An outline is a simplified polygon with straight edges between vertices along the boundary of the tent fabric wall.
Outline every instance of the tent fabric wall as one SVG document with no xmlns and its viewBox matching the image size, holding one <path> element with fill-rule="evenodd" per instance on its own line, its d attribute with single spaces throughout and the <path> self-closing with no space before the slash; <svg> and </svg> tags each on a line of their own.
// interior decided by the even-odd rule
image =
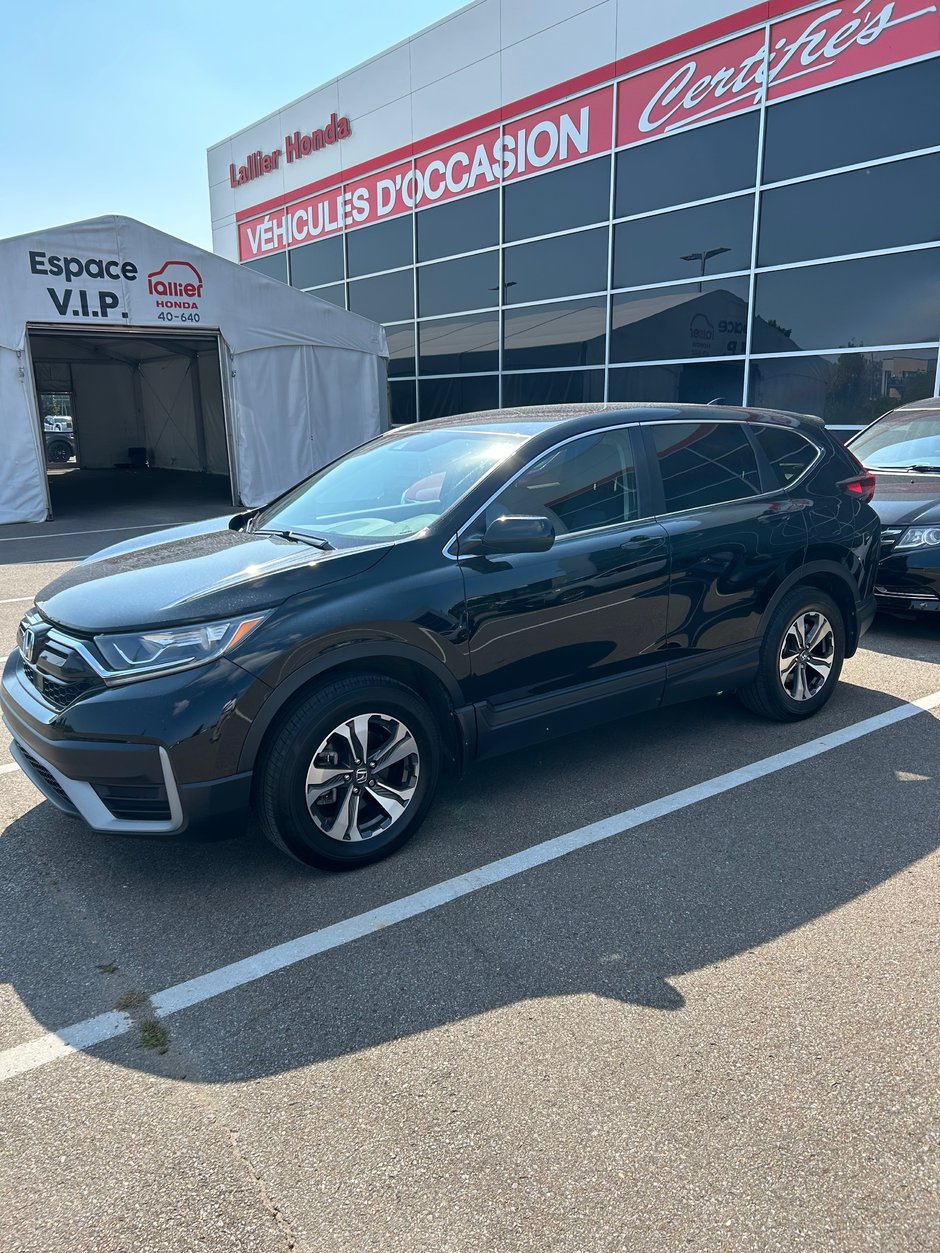
<svg viewBox="0 0 940 1253">
<path fill-rule="evenodd" d="M 343 451 L 372 437 L 387 426 L 386 341 L 383 329 L 374 323 L 128 218 L 110 216 L 0 241 L 0 410 L 4 421 L 5 457 L 0 476 L 0 523 L 45 520 L 47 509 L 44 458 L 28 351 L 28 326 L 69 332 L 83 327 L 106 333 L 140 329 L 218 332 L 232 377 L 222 379 L 223 393 L 233 399 L 229 422 L 235 478 L 241 501 L 251 507 L 262 504 Z M 218 467 L 222 459 L 218 436 L 225 418 L 209 406 L 206 421 L 206 460 Z M 168 429 L 157 438 L 160 458 L 191 456 Z M 160 377 L 157 392 L 165 402 L 172 372 Z M 145 419 L 146 433 L 153 433 L 157 404 Z"/>
<path fill-rule="evenodd" d="M 198 471 L 203 468 L 198 439 L 192 374 L 195 367 L 191 356 L 178 355 L 141 362 L 138 368 L 141 386 L 144 426 L 144 443 L 148 450 L 149 464 L 158 468 Z"/>
<path fill-rule="evenodd" d="M 33 381 L 25 345 L 18 350 L 0 344 L 0 412 L 2 417 L 3 447 L 3 469 L 0 475 L 0 521 L 44 521 L 47 515 L 48 504 L 44 450 L 41 443 L 38 415 L 33 409 Z"/>
<path fill-rule="evenodd" d="M 220 373 L 219 349 L 214 345 L 211 350 L 199 353 L 196 360 L 205 438 L 206 472 L 226 476 L 229 472 L 229 465 Z"/>
<path fill-rule="evenodd" d="M 127 459 L 128 446 L 141 443 L 134 395 L 133 366 L 113 361 L 97 362 L 74 362 L 70 368 L 75 406 L 75 427 L 80 444 L 78 450 L 80 465 L 89 468 L 108 468 Z"/>
</svg>

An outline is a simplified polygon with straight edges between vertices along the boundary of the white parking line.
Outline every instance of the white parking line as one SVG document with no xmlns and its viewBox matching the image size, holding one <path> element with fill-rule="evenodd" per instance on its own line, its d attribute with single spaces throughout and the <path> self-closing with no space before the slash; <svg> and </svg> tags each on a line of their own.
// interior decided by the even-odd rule
<svg viewBox="0 0 940 1253">
<path fill-rule="evenodd" d="M 21 768 L 15 763 L 0 765 L 0 775 L 14 772 L 19 770 Z"/>
<path fill-rule="evenodd" d="M 4 604 L 19 603 L 27 601 L 31 601 L 35 598 L 32 596 L 21 597 L 9 598 L 0 600 L 0 604 Z"/>
<path fill-rule="evenodd" d="M 554 860 L 832 750 L 940 705 L 939 691 L 688 788 L 548 840 L 395 901 L 276 946 L 151 995 L 153 1012 L 161 1019 L 322 953 L 334 949 Z M 128 1015 L 114 1012 L 88 1019 L 0 1052 L 0 1081 L 31 1071 L 78 1050 L 84 1050 L 133 1030 L 134 1022 Z"/>
</svg>

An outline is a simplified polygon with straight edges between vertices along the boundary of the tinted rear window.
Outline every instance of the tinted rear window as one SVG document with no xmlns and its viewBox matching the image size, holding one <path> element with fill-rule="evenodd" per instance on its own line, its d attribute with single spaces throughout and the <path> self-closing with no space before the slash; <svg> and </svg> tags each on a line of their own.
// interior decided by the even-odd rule
<svg viewBox="0 0 940 1253">
<path fill-rule="evenodd" d="M 716 423 L 682 423 L 654 425 L 650 429 L 662 477 L 666 512 L 668 513 L 755 496 L 762 491 L 755 453 L 742 426 L 732 422 Z"/>
<path fill-rule="evenodd" d="M 770 463 L 778 487 L 785 487 L 799 477 L 811 465 L 817 454 L 817 448 L 803 437 L 792 430 L 771 426 L 755 425 L 751 429 L 767 459 Z"/>
</svg>

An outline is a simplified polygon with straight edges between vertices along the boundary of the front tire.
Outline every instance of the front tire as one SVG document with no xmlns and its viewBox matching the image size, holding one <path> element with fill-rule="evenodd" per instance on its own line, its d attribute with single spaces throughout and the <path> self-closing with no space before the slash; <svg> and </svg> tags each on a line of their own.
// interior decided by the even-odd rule
<svg viewBox="0 0 940 1253">
<path fill-rule="evenodd" d="M 278 848 L 308 865 L 336 871 L 365 866 L 395 852 L 415 834 L 434 798 L 440 771 L 439 733 L 431 710 L 419 695 L 400 682 L 378 675 L 355 675 L 326 681 L 309 691 L 276 731 L 261 760 L 256 781 L 256 804 L 264 833 Z"/>
<path fill-rule="evenodd" d="M 780 721 L 797 721 L 812 716 L 828 702 L 838 682 L 845 655 L 845 626 L 841 611 L 832 597 L 814 587 L 796 587 L 783 600 L 773 615 L 762 642 L 758 672 L 748 685 L 739 690 L 738 697 L 747 708 L 765 718 Z"/>
</svg>

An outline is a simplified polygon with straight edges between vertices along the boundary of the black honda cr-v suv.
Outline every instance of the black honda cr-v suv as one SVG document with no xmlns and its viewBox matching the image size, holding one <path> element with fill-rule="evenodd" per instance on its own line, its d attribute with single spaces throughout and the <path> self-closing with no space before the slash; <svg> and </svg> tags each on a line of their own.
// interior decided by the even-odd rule
<svg viewBox="0 0 940 1253">
<path fill-rule="evenodd" d="M 737 690 L 747 708 L 780 721 L 804 718 L 824 705 L 873 615 L 880 522 L 869 504 L 874 481 L 817 420 L 769 411 L 676 405 L 609 405 L 479 413 L 392 431 L 340 459 L 265 508 L 161 532 L 110 547 L 48 585 L 25 617 L 3 677 L 2 706 L 18 764 L 52 802 L 101 831 L 150 834 L 183 832 L 208 819 L 232 830 L 253 803 L 269 838 L 304 862 L 336 868 L 365 864 L 396 849 L 416 830 L 431 802 L 441 770 L 615 717 L 724 690 Z"/>
</svg>

